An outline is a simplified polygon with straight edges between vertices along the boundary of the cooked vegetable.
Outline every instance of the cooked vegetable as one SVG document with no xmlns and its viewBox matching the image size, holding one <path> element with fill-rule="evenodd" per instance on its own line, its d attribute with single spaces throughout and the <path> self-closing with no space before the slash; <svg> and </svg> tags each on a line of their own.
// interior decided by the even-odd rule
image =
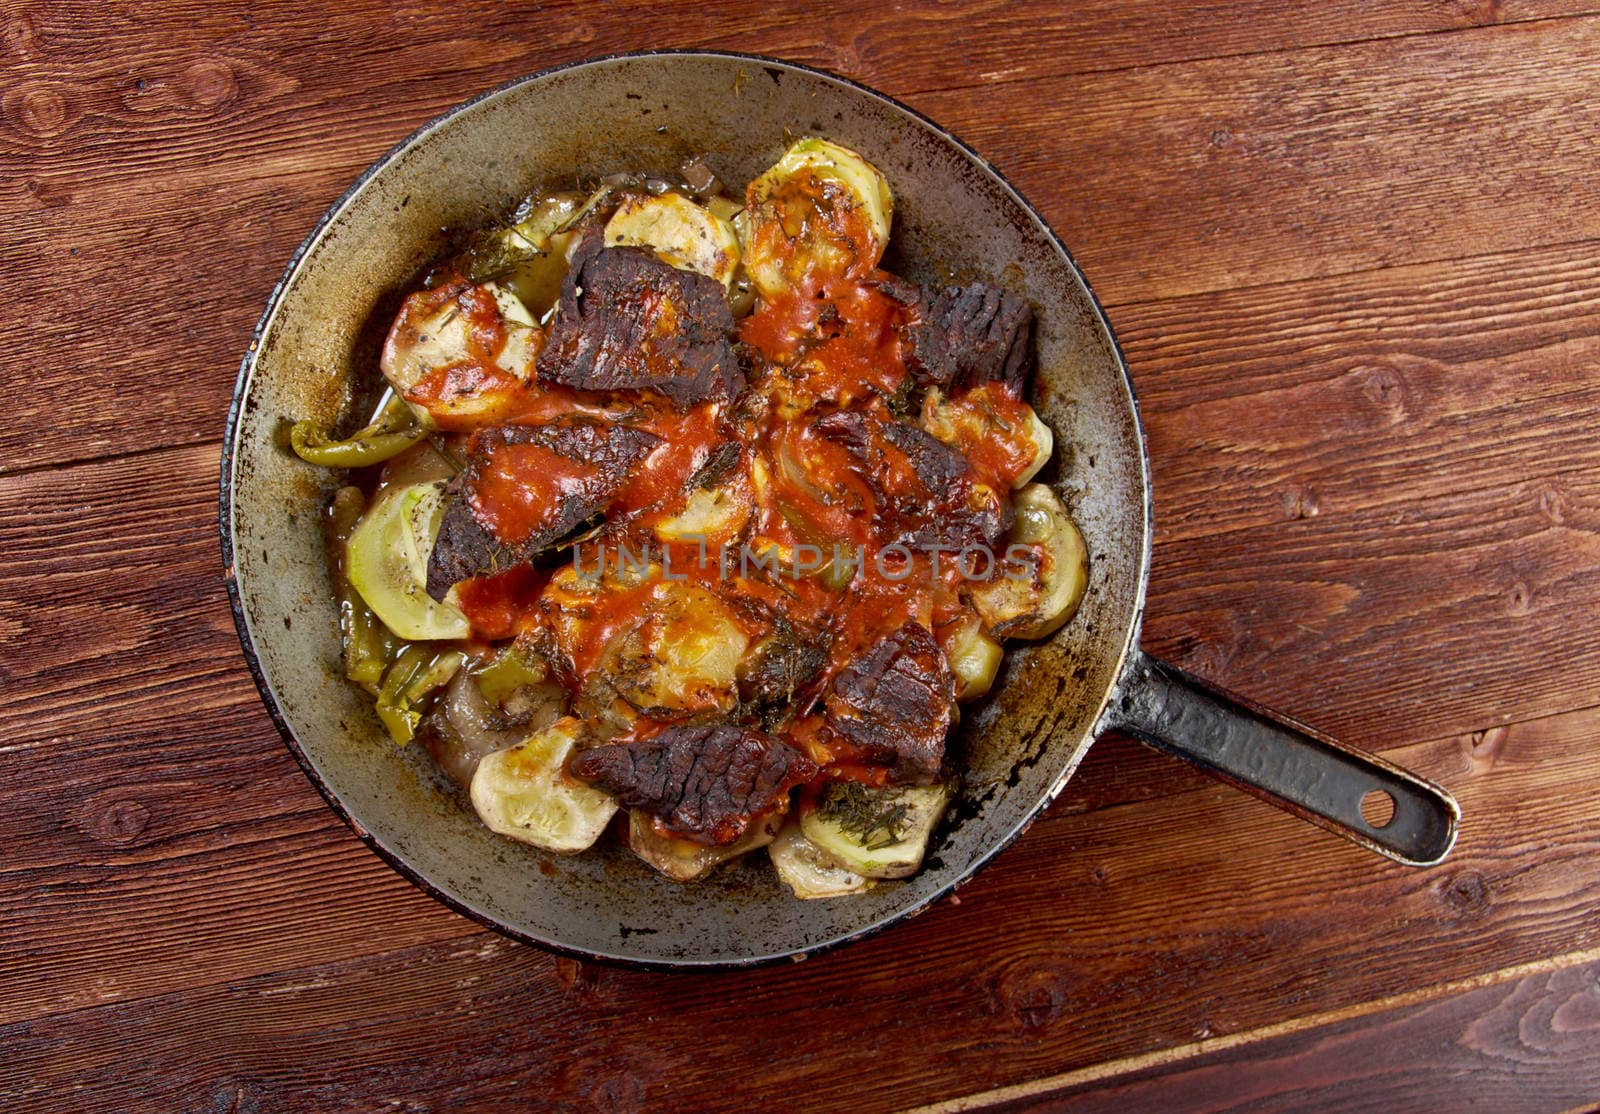
<svg viewBox="0 0 1600 1114">
<path fill-rule="evenodd" d="M 873 888 L 875 881 L 841 866 L 804 835 L 798 822 L 785 826 L 768 848 L 769 856 L 780 879 L 801 899 L 821 899 L 861 893 Z"/>
<path fill-rule="evenodd" d="M 605 667 L 618 694 L 641 712 L 669 717 L 677 714 L 730 709 L 737 700 L 737 669 L 750 640 L 726 605 L 710 592 L 695 585 L 662 581 L 657 587 L 647 611 L 611 643 Z"/>
<path fill-rule="evenodd" d="M 662 541 L 683 542 L 703 540 L 707 546 L 714 548 L 735 538 L 749 521 L 751 506 L 749 492 L 743 483 L 731 483 L 724 486 L 697 488 L 688 494 L 683 508 L 676 514 L 657 523 L 654 532 Z"/>
<path fill-rule="evenodd" d="M 1015 522 L 1008 538 L 1012 546 L 1026 546 L 1029 560 L 1020 564 L 1008 557 L 995 578 L 971 585 L 970 599 L 993 636 L 1038 639 L 1056 632 L 1076 611 L 1087 585 L 1087 551 L 1081 535 L 1051 488 L 1034 482 L 1014 495 Z"/>
<path fill-rule="evenodd" d="M 487 410 L 500 403 L 494 372 L 514 383 L 529 380 L 540 333 L 532 315 L 511 290 L 495 283 L 473 284 L 458 283 L 411 294 L 405 302 L 386 340 L 380 362 L 382 372 L 395 391 L 410 397 L 421 389 L 429 395 L 429 404 L 421 408 L 434 419 L 469 416 L 474 410 Z M 501 341 L 492 351 L 483 351 L 483 336 L 498 336 Z"/>
<path fill-rule="evenodd" d="M 727 289 L 732 287 L 740 256 L 738 241 L 731 224 L 678 193 L 665 193 L 657 196 L 631 197 L 623 201 L 605 227 L 604 240 L 606 246 L 637 246 L 651 248 L 659 258 L 677 268 L 699 272 L 718 281 Z"/>
<path fill-rule="evenodd" d="M 569 776 L 564 769 L 583 725 L 575 718 L 566 716 L 538 732 L 518 746 L 489 755 L 480 762 L 472 780 L 470 794 L 473 805 L 486 826 L 498 833 L 557 853 L 576 853 L 593 845 L 619 807 L 612 797 Z"/>
<path fill-rule="evenodd" d="M 490 754 L 516 746 L 533 733 L 546 727 L 563 714 L 563 693 L 555 686 L 549 686 L 551 699 L 537 714 L 531 709 L 514 724 L 481 693 L 476 674 L 461 668 L 439 696 L 424 722 L 423 743 L 445 774 L 464 789 L 469 788 L 479 762 Z"/>
<path fill-rule="evenodd" d="M 328 538 L 333 561 L 333 572 L 339 611 L 344 671 L 349 680 L 367 686 L 377 686 L 398 648 L 397 640 L 377 618 L 350 582 L 347 568 L 346 545 L 365 508 L 365 500 L 359 488 L 347 485 L 337 491 L 330 505 L 328 517 Z"/>
<path fill-rule="evenodd" d="M 870 787 L 850 781 L 833 781 L 814 805 L 802 808 L 799 821 L 803 834 L 822 854 L 842 868 L 869 879 L 903 878 L 915 872 L 921 864 L 932 829 L 942 817 L 951 795 L 951 785 Z"/>
<path fill-rule="evenodd" d="M 428 558 L 438 533 L 442 507 L 442 484 L 425 483 L 382 492 L 350 536 L 346 547 L 348 576 L 364 601 L 392 632 L 407 640 L 442 640 L 466 638 L 470 633 L 468 621 L 454 606 L 429 598 L 426 589 Z"/>
<path fill-rule="evenodd" d="M 459 466 L 437 448 L 430 441 L 422 441 L 386 462 L 380 471 L 378 487 L 382 489 L 404 487 L 426 482 L 447 481 L 459 471 Z"/>
<path fill-rule="evenodd" d="M 686 882 L 763 845 L 781 879 L 801 900 L 853 894 L 916 871 L 952 793 L 957 702 L 981 698 L 997 681 L 1004 637 L 1043 637 L 1076 610 L 1087 578 L 1083 542 L 1054 493 L 1034 480 L 1052 453 L 1053 435 L 1026 400 L 1036 358 L 1034 309 L 1022 292 L 980 282 L 924 286 L 880 270 L 894 215 L 886 179 L 858 153 L 814 136 L 795 143 L 734 201 L 703 162 L 688 161 L 679 180 L 613 173 L 590 195 L 540 193 L 430 269 L 405 300 L 385 342 L 380 366 L 395 393 L 368 429 L 337 443 L 302 422 L 289 439 L 306 460 L 371 468 L 335 499 L 327 521 L 348 676 L 366 687 L 395 740 L 418 739 L 496 833 L 566 854 L 589 846 L 624 808 L 631 850 L 666 876 Z"/>
<path fill-rule="evenodd" d="M 1054 440 L 1051 429 L 1041 420 L 1031 406 L 1008 395 L 997 385 L 986 384 L 950 399 L 937 388 L 929 389 L 924 399 L 921 418 L 923 430 L 970 457 L 981 454 L 996 461 L 1014 491 L 1028 485 L 1053 454 Z"/>
<path fill-rule="evenodd" d="M 510 291 L 532 316 L 541 316 L 555 304 L 566 269 L 568 255 L 576 236 L 572 226 L 584 202 L 577 193 L 558 193 L 532 199 L 519 211 L 513 225 L 496 230 L 472 255 L 472 268 L 468 276 L 475 281 L 495 281 Z"/>
<path fill-rule="evenodd" d="M 512 643 L 505 646 L 492 662 L 474 671 L 474 680 L 486 701 L 505 713 L 526 689 L 546 684 L 549 678 L 549 671 L 544 661 L 521 644 Z"/>
<path fill-rule="evenodd" d="M 661 833 L 649 813 L 636 809 L 629 812 L 629 848 L 647 863 L 674 881 L 688 882 L 702 877 L 718 866 L 771 843 L 782 817 L 769 817 L 756 822 L 736 841 L 725 846 L 709 846 Z"/>
<path fill-rule="evenodd" d="M 863 276 L 877 265 L 888 242 L 893 210 L 892 194 L 882 174 L 856 152 L 813 136 L 794 143 L 775 165 L 748 185 L 745 219 L 744 264 L 758 292 L 769 300 L 804 283 L 808 277 Z"/>
<path fill-rule="evenodd" d="M 291 429 L 290 438 L 295 453 L 309 463 L 327 467 L 359 468 L 386 461 L 425 438 L 426 432 L 402 397 L 391 394 L 372 423 L 345 439 L 332 440 L 309 421 L 295 422 Z"/>
<path fill-rule="evenodd" d="M 411 741 L 423 716 L 426 701 L 439 689 L 447 684 L 463 664 L 464 655 L 457 651 L 440 652 L 424 646 L 411 646 L 402 652 L 385 674 L 376 699 L 376 713 L 396 743 L 403 745 Z"/>
<path fill-rule="evenodd" d="M 958 701 L 972 701 L 988 693 L 993 684 L 1003 657 L 1003 647 L 985 632 L 980 621 L 969 612 L 940 632 L 940 641 L 955 683 L 955 696 Z"/>
</svg>

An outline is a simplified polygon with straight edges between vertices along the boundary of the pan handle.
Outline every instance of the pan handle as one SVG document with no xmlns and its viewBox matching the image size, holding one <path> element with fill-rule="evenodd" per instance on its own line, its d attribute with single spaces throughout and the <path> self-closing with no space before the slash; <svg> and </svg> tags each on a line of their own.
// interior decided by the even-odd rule
<svg viewBox="0 0 1600 1114">
<path fill-rule="evenodd" d="M 1376 756 L 1349 748 L 1134 649 L 1103 723 L 1198 765 L 1225 781 L 1395 861 L 1412 866 L 1431 866 L 1445 859 L 1455 843 L 1460 806 L 1446 790 Z M 1374 792 L 1386 795 L 1393 805 L 1393 816 L 1380 826 L 1362 817 L 1362 801 Z"/>
</svg>

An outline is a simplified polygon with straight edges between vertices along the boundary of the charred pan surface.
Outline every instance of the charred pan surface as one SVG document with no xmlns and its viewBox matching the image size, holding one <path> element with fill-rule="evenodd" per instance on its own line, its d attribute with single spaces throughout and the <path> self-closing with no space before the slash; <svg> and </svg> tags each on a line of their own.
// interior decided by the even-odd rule
<svg viewBox="0 0 1600 1114">
<path fill-rule="evenodd" d="M 913 547 L 957 551 L 970 547 L 993 547 L 1010 526 L 1010 501 L 1000 498 L 987 498 L 975 488 L 969 463 L 957 450 L 915 427 L 902 422 L 876 420 L 858 411 L 839 411 L 816 421 L 816 430 L 847 449 L 860 465 L 861 474 L 874 489 L 897 532 L 889 540 Z"/>
<path fill-rule="evenodd" d="M 509 426 L 480 433 L 471 441 L 467 468 L 450 482 L 438 537 L 429 558 L 427 591 L 440 600 L 452 585 L 469 577 L 495 573 L 528 561 L 565 539 L 574 529 L 601 513 L 626 481 L 632 467 L 661 442 L 657 435 L 632 427 L 569 421 L 542 426 Z M 530 533 L 509 543 L 499 535 L 484 512 L 483 491 L 486 477 L 495 466 L 496 454 L 517 445 L 531 445 L 547 450 L 557 470 L 563 460 L 573 465 L 568 475 L 539 477 L 560 492 Z"/>
<path fill-rule="evenodd" d="M 901 330 L 907 367 L 922 382 L 958 391 L 996 380 L 1017 396 L 1022 398 L 1034 365 L 1034 314 L 1031 305 L 1019 295 L 982 283 L 930 291 L 900 280 L 881 283 L 880 287 L 911 310 L 911 320 Z"/>
<path fill-rule="evenodd" d="M 581 248 L 563 284 L 559 310 L 535 365 L 540 381 L 576 388 L 604 391 L 638 389 L 659 392 L 681 406 L 714 399 L 731 400 L 742 391 L 746 381 L 733 345 L 734 321 L 721 284 L 707 276 L 674 268 L 645 250 L 628 247 L 600 248 L 592 238 Z"/>
<path fill-rule="evenodd" d="M 908 622 L 840 671 L 826 700 L 826 722 L 833 731 L 864 751 L 872 762 L 889 767 L 896 781 L 906 784 L 930 784 L 938 779 L 954 703 L 954 685 L 941 650 L 930 631 L 916 622 Z"/>
<path fill-rule="evenodd" d="M 570 765 L 571 773 L 618 797 L 623 806 L 647 810 L 671 834 L 707 845 L 725 845 L 739 839 L 754 818 L 772 811 L 793 787 L 814 778 L 818 769 L 810 759 L 787 745 L 756 731 L 723 724 L 675 727 L 645 740 L 594 747 L 575 756 Z"/>
</svg>

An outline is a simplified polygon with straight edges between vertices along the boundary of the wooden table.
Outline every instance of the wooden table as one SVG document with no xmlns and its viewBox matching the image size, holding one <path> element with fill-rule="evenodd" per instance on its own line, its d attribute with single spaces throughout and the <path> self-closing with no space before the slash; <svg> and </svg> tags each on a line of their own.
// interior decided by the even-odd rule
<svg viewBox="0 0 1600 1114">
<path fill-rule="evenodd" d="M 1091 0 L 1085 4 L 548 6 L 340 3 L 146 6 L 4 0 L 0 141 L 5 412 L 0 444 L 0 1105 L 19 1110 L 787 1109 L 1560 1110 L 1600 1100 L 1600 225 L 1600 17 L 1575 0 L 1384 4 Z M 766 52 L 835 69 L 898 96 L 957 131 L 1010 176 L 1072 245 L 1125 344 L 1148 423 L 1158 523 L 1145 644 L 1155 653 L 1448 784 L 1465 809 L 1460 847 L 1444 867 L 1422 873 L 1390 865 L 1126 740 L 1106 739 L 1042 820 L 955 899 L 892 932 L 796 966 L 714 975 L 641 974 L 563 959 L 508 942 L 434 903 L 388 869 L 334 817 L 301 774 L 257 701 L 228 616 L 215 531 L 219 441 L 238 356 L 291 249 L 359 171 L 424 120 L 484 88 L 548 65 L 621 49 L 694 45 Z"/>
</svg>

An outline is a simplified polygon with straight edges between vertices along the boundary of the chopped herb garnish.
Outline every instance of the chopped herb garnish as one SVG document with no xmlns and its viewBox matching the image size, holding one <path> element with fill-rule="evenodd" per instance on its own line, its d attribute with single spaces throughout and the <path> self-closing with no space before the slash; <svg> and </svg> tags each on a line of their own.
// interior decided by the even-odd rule
<svg viewBox="0 0 1600 1114">
<path fill-rule="evenodd" d="M 876 851 L 895 845 L 904 839 L 909 816 L 908 806 L 898 798 L 875 794 L 857 782 L 835 782 L 829 789 L 820 808 L 843 832 L 855 836 L 866 850 Z"/>
</svg>

